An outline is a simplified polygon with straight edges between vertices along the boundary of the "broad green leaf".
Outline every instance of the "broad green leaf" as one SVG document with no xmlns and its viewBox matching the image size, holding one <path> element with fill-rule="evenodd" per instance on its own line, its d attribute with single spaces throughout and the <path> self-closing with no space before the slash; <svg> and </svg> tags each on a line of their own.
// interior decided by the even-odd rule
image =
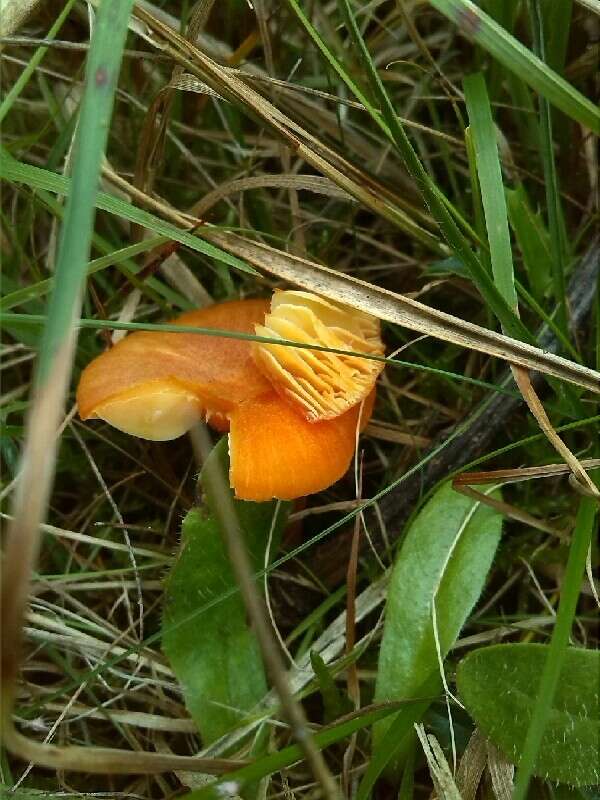
<svg viewBox="0 0 600 800">
<path fill-rule="evenodd" d="M 163 623 L 163 648 L 182 687 L 187 707 L 201 734 L 204 743 L 208 744 L 239 724 L 268 691 L 257 641 L 247 623 L 244 605 L 238 592 L 209 606 L 201 615 L 190 618 L 196 609 L 224 596 L 236 585 L 234 576 L 217 523 L 209 508 L 194 508 L 187 514 L 182 527 L 182 552 L 167 579 Z M 249 503 L 235 500 L 235 506 L 255 571 L 263 569 L 265 552 L 272 526 L 275 547 L 287 506 L 276 503 Z M 227 436 L 211 452 L 209 459 L 219 459 L 222 469 L 228 469 Z"/>
<path fill-rule="evenodd" d="M 409 527 L 392 572 L 388 594 L 385 623 L 379 659 L 375 696 L 376 701 L 422 697 L 425 686 L 429 695 L 441 687 L 439 662 L 434 631 L 435 619 L 440 658 L 444 658 L 453 644 L 481 593 L 501 535 L 502 518 L 496 511 L 487 506 L 454 491 L 450 484 L 444 484 L 427 503 Z M 375 753 L 383 745 L 389 722 L 376 727 L 374 733 Z"/>
<path fill-rule="evenodd" d="M 540 644 L 509 644 L 491 646 L 473 651 L 458 665 L 457 682 L 461 699 L 478 725 L 499 749 L 512 761 L 518 763 L 530 723 L 537 690 L 550 648 Z M 571 647 L 567 650 L 557 689 L 534 767 L 534 774 L 543 778 L 573 785 L 592 785 L 600 782 L 600 709 L 599 696 L 600 652 Z"/>
</svg>

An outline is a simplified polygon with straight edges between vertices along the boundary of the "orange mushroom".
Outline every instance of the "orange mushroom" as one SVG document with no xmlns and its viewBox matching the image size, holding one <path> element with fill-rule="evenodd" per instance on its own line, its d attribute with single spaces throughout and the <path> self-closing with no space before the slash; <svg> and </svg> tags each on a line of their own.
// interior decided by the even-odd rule
<svg viewBox="0 0 600 800">
<path fill-rule="evenodd" d="M 374 400 L 374 384 L 383 364 L 356 356 L 186 332 L 173 333 L 141 331 L 130 334 L 94 360 L 83 371 L 76 394 L 81 419 L 100 418 L 128 434 L 159 441 L 177 438 L 203 418 L 221 432 L 229 431 L 230 481 L 237 497 L 247 500 L 292 499 L 325 489 L 345 474 L 352 460 L 358 430 L 362 430 L 370 418 Z M 270 305 L 268 300 L 243 300 L 222 303 L 180 315 L 173 324 L 249 333 L 350 351 L 383 354 L 377 319 L 304 292 L 276 292 Z"/>
</svg>

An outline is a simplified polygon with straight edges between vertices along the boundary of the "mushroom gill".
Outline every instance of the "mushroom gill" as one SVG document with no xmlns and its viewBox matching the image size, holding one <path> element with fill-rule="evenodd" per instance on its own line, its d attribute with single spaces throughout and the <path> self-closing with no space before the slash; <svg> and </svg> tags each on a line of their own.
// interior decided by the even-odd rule
<svg viewBox="0 0 600 800">
<path fill-rule="evenodd" d="M 314 422 L 335 418 L 368 396 L 384 366 L 383 362 L 349 354 L 261 342 L 254 345 L 254 359 L 279 393 L 294 404 L 307 420 Z M 257 335 L 275 339 L 291 340 L 298 343 L 378 356 L 384 355 L 384 347 L 381 340 L 379 320 L 367 314 L 302 291 L 276 291 L 272 299 L 270 312 L 266 315 L 264 324 L 254 325 Z"/>
</svg>

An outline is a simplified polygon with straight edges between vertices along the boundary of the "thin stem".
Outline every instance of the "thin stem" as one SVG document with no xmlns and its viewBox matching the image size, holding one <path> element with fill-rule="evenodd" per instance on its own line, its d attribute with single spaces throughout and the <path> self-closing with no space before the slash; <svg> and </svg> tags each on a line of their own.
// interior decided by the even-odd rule
<svg viewBox="0 0 600 800">
<path fill-rule="evenodd" d="M 329 800 L 341 800 L 341 793 L 310 731 L 304 711 L 293 695 L 287 679 L 285 666 L 268 621 L 265 604 L 256 586 L 252 566 L 243 542 L 243 536 L 232 500 L 229 485 L 216 460 L 207 461 L 212 445 L 209 435 L 205 425 L 200 425 L 193 431 L 194 449 L 201 454 L 204 465 L 203 475 L 205 490 L 212 500 L 211 504 L 223 535 L 230 559 L 248 615 L 257 638 L 263 658 L 280 701 L 283 712 L 317 782 L 321 785 L 323 796 Z"/>
</svg>

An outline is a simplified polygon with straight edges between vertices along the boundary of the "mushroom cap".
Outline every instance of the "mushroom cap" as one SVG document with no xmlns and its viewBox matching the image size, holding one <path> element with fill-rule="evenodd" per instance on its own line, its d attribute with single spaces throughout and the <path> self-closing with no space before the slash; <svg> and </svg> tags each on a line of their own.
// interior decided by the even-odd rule
<svg viewBox="0 0 600 800">
<path fill-rule="evenodd" d="M 177 439 L 203 417 L 220 432 L 230 431 L 230 481 L 238 498 L 246 500 L 292 499 L 323 490 L 342 477 L 351 463 L 359 433 L 370 418 L 375 397 L 374 384 L 381 365 L 357 356 L 341 356 L 280 345 L 257 346 L 252 341 L 187 332 L 134 332 L 91 362 L 83 372 L 76 392 L 81 418 L 99 417 L 126 433 L 153 440 Z M 304 292 L 279 292 L 270 306 L 267 300 L 246 300 L 221 303 L 179 316 L 173 324 L 248 333 L 255 331 L 297 341 L 365 352 L 382 351 L 378 321 Z"/>
<path fill-rule="evenodd" d="M 77 401 L 81 418 L 99 417 L 127 433 L 155 440 L 172 439 L 184 433 L 203 416 L 213 417 L 217 428 L 224 429 L 223 415 L 242 402 L 270 391 L 270 384 L 253 362 L 251 341 L 200 334 L 141 331 L 130 334 L 90 363 L 83 371 L 77 391 Z M 255 324 L 263 319 L 269 305 L 268 301 L 260 299 L 225 302 L 179 315 L 171 324 L 221 329 L 253 334 Z"/>
<path fill-rule="evenodd" d="M 276 390 L 292 403 L 310 422 L 335 418 L 367 397 L 384 366 L 382 362 L 357 356 L 261 342 L 254 345 L 254 356 L 262 371 L 268 376 Z M 302 291 L 276 291 L 272 299 L 270 312 L 263 323 L 255 326 L 256 333 L 265 337 L 290 340 L 307 345 L 314 344 L 335 349 L 380 356 L 384 353 L 379 321 L 375 317 Z"/>
<path fill-rule="evenodd" d="M 356 447 L 358 435 L 369 421 L 374 404 L 375 390 L 362 402 L 336 418 L 317 422 L 309 422 L 275 392 L 247 401 L 234 410 L 230 416 L 229 450 L 230 454 L 230 483 L 239 499 L 257 501 L 273 499 L 290 500 L 326 489 L 343 476 L 349 468 Z"/>
</svg>

